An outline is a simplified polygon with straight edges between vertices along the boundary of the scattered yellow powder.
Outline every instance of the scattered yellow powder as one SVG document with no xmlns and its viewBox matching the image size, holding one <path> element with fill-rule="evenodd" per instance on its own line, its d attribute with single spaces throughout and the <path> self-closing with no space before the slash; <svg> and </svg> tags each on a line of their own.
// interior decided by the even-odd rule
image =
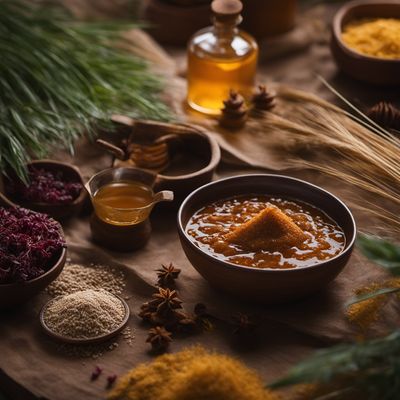
<svg viewBox="0 0 400 400">
<path fill-rule="evenodd" d="M 149 364 L 142 364 L 135 368 L 119 379 L 115 387 L 108 396 L 109 400 L 231 400 L 279 400 L 278 396 L 270 391 L 265 389 L 262 381 L 257 374 L 246 367 L 240 362 L 227 356 L 208 352 L 200 347 L 193 347 L 174 354 L 162 355 Z"/>
<path fill-rule="evenodd" d="M 380 295 L 352 305 L 347 310 L 347 317 L 350 322 L 354 323 L 364 332 L 375 322 L 378 320 L 381 311 L 388 301 L 390 297 L 387 295 Z M 400 287 L 400 279 L 392 279 L 379 283 L 375 283 L 355 291 L 356 296 L 365 295 L 386 287 Z"/>
<path fill-rule="evenodd" d="M 400 59 L 400 19 L 390 18 L 382 18 L 378 19 L 368 20 L 364 19 L 354 21 L 345 26 L 342 38 L 346 45 L 355 50 L 363 54 L 380 58 L 391 59 Z"/>
</svg>

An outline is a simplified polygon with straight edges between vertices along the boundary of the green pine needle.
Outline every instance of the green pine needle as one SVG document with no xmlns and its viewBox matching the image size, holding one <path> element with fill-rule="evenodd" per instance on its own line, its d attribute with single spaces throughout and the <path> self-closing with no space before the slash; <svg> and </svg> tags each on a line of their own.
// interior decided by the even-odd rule
<svg viewBox="0 0 400 400">
<path fill-rule="evenodd" d="M 329 349 L 320 351 L 310 358 L 292 368 L 286 376 L 270 385 L 271 388 L 277 388 L 304 383 L 323 383 L 345 382 L 345 390 L 361 391 L 369 395 L 365 399 L 397 400 L 400 392 L 400 381 L 398 373 L 400 372 L 400 331 L 396 331 L 386 337 L 361 343 L 337 346 Z M 332 389 L 332 393 L 340 393 L 340 386 Z"/>
<path fill-rule="evenodd" d="M 110 22 L 100 23 L 86 23 L 74 21 L 64 10 L 34 6 L 20 0 L 2 0 L 0 4 L 0 157 L 0 170 L 11 168 L 21 177 L 25 176 L 25 164 L 33 157 L 44 157 L 54 146 L 72 149 L 74 141 L 85 132 L 94 135 L 96 127 L 109 127 L 110 115 L 121 112 L 133 117 L 164 119 L 169 117 L 168 109 L 157 98 L 160 87 L 160 81 L 150 73 L 144 61 L 113 46 L 114 40 L 121 40 L 120 33 L 128 26 Z"/>
<path fill-rule="evenodd" d="M 400 276 L 400 246 L 392 243 L 384 239 L 374 236 L 364 234 L 360 234 L 358 237 L 357 244 L 359 248 L 366 257 L 377 264 L 385 268 L 394 276 Z"/>
</svg>

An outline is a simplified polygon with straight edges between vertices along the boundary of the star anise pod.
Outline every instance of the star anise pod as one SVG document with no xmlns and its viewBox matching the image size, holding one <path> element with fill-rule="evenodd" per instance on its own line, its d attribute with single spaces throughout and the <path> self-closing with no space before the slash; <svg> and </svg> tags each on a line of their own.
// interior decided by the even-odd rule
<svg viewBox="0 0 400 400">
<path fill-rule="evenodd" d="M 141 310 L 139 313 L 139 317 L 140 317 L 145 321 L 146 321 L 150 322 L 152 318 L 152 314 L 154 313 L 155 309 L 154 309 L 150 306 L 148 302 L 146 302 L 141 306 Z"/>
<path fill-rule="evenodd" d="M 186 331 L 190 331 L 196 328 L 197 323 L 197 319 L 195 315 L 188 313 L 184 311 L 177 311 L 176 310 L 175 315 L 177 319 L 178 329 L 180 328 L 182 330 Z"/>
<path fill-rule="evenodd" d="M 158 288 L 158 292 L 152 295 L 153 300 L 148 303 L 150 308 L 153 308 L 157 314 L 161 315 L 177 309 L 182 309 L 182 301 L 179 299 L 178 294 L 175 290 L 173 290 L 166 288 Z"/>
<path fill-rule="evenodd" d="M 173 286 L 181 271 L 180 269 L 174 267 L 174 266 L 171 262 L 169 265 L 164 265 L 163 263 L 161 269 L 157 269 L 158 284 L 160 287 L 167 288 Z"/>
<path fill-rule="evenodd" d="M 166 328 L 159 326 L 157 326 L 149 330 L 148 338 L 147 338 L 146 342 L 151 344 L 153 350 L 158 352 L 165 351 L 168 347 L 172 339 L 171 333 L 165 329 Z"/>
<path fill-rule="evenodd" d="M 237 335 L 247 334 L 251 333 L 255 330 L 256 326 L 256 324 L 252 321 L 250 319 L 248 315 L 241 313 L 239 313 L 232 316 L 232 322 L 234 326 L 234 328 L 233 333 Z"/>
</svg>

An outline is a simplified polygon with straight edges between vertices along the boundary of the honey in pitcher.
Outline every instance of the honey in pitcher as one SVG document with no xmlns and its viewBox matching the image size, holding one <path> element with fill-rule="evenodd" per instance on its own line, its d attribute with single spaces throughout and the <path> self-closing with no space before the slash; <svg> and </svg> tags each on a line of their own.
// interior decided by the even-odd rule
<svg viewBox="0 0 400 400">
<path fill-rule="evenodd" d="M 197 32 L 190 41 L 188 47 L 188 88 L 187 101 L 192 108 L 206 114 L 219 115 L 223 106 L 223 100 L 227 99 L 232 88 L 249 100 L 254 86 L 258 55 L 258 47 L 256 41 L 247 33 L 240 31 L 237 27 L 241 20 L 242 3 L 238 0 L 214 0 L 211 5 L 214 17 L 214 25 Z"/>
<path fill-rule="evenodd" d="M 139 182 L 116 182 L 100 187 L 94 195 L 93 199 L 93 203 L 95 210 L 97 216 L 104 221 L 116 225 L 131 225 L 139 223 L 145 220 L 148 216 L 150 211 L 149 209 L 153 202 L 154 193 L 151 188 Z"/>
</svg>

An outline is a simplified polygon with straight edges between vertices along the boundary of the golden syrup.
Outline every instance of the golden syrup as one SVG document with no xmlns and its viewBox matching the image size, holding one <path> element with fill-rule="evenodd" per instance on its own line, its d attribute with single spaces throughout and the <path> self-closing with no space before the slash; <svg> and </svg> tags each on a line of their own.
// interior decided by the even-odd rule
<svg viewBox="0 0 400 400">
<path fill-rule="evenodd" d="M 187 102 L 194 109 L 205 114 L 218 115 L 223 107 L 223 101 L 228 98 L 230 90 L 235 90 L 248 99 L 251 95 L 254 85 L 258 56 L 258 47 L 256 42 L 248 33 L 238 30 L 237 26 L 241 20 L 240 13 L 243 5 L 237 0 L 215 0 L 211 3 L 214 16 L 214 25 L 199 31 L 191 39 L 188 46 L 188 66 L 187 79 L 188 85 Z"/>
<path fill-rule="evenodd" d="M 248 99 L 251 95 L 254 85 L 258 52 L 254 49 L 242 57 L 238 56 L 226 59 L 215 57 L 205 57 L 193 51 L 189 52 L 188 59 L 188 95 L 187 99 L 190 106 L 194 109 L 203 113 L 218 115 L 223 107 L 223 100 L 227 99 L 229 95 L 229 91 L 232 89 L 238 92 Z"/>
</svg>

